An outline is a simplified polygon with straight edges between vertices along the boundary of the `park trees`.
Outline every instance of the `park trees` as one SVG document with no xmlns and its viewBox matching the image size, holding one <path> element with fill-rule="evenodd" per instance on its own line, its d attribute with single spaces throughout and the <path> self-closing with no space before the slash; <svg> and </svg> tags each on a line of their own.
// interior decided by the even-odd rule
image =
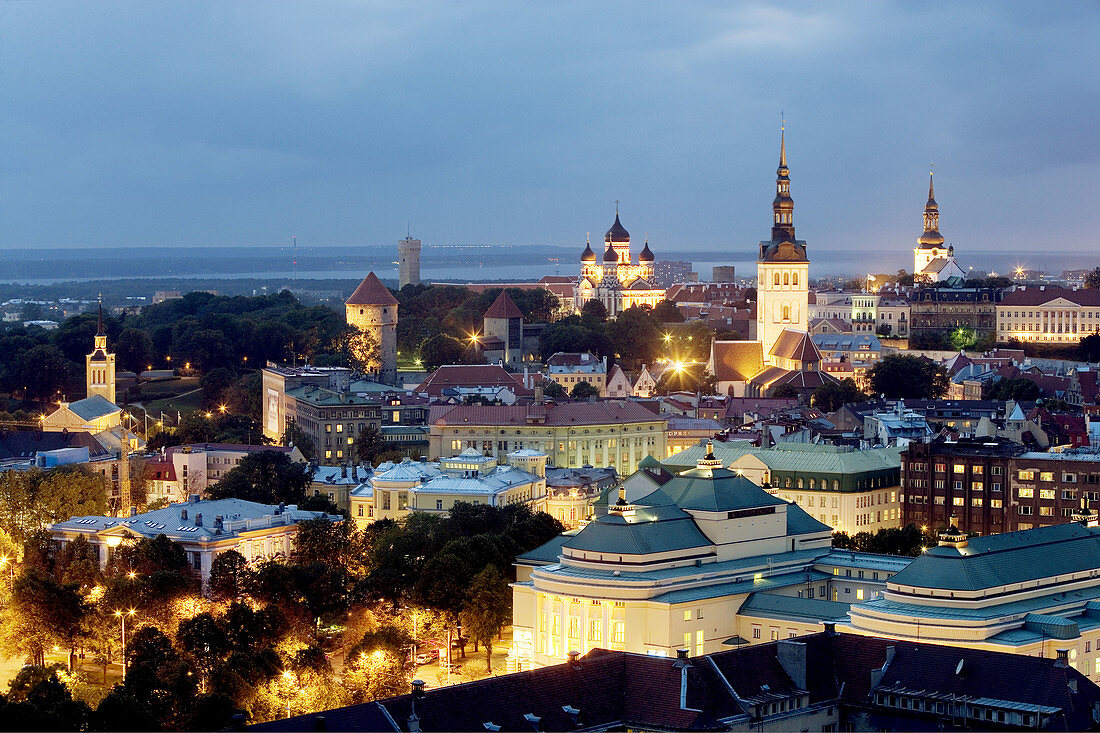
<svg viewBox="0 0 1100 733">
<path fill-rule="evenodd" d="M 846 378 L 838 382 L 827 382 L 815 390 L 811 396 L 811 404 L 824 412 L 833 412 L 845 404 L 863 401 L 868 397 L 857 386 L 852 378 Z"/>
<path fill-rule="evenodd" d="M 77 516 L 102 515 L 106 510 L 106 486 L 104 478 L 79 466 L 64 466 L 45 470 L 11 471 L 0 472 L 0 528 L 7 532 L 15 542 L 23 543 L 35 529 Z"/>
<path fill-rule="evenodd" d="M 484 645 L 487 672 L 492 672 L 491 658 L 493 641 L 499 632 L 511 619 L 511 593 L 507 582 L 498 569 L 492 565 L 486 565 L 471 581 L 466 602 L 462 612 L 466 630 L 474 641 Z"/>
<path fill-rule="evenodd" d="M 310 481 L 310 469 L 309 464 L 294 462 L 286 452 L 266 450 L 249 453 L 208 490 L 212 498 L 236 498 L 268 504 L 296 504 L 305 500 L 305 490 Z"/>
<path fill-rule="evenodd" d="M 883 358 L 869 371 L 868 375 L 873 393 L 883 395 L 889 399 L 935 399 L 946 393 L 948 385 L 948 376 L 943 366 L 922 357 L 904 354 L 892 354 Z"/>
</svg>

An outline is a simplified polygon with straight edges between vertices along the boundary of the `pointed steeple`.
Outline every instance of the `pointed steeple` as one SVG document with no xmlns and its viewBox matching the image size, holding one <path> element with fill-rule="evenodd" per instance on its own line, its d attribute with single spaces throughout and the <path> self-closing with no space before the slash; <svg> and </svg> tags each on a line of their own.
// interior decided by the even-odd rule
<svg viewBox="0 0 1100 733">
<path fill-rule="evenodd" d="M 773 217 L 772 242 L 791 241 L 796 240 L 793 219 L 793 201 L 790 196 L 790 189 L 789 170 L 787 166 L 785 148 L 785 122 L 781 127 L 781 145 L 779 166 L 777 170 L 776 191 L 776 196 L 773 202 Z"/>
<path fill-rule="evenodd" d="M 104 330 L 103 319 L 102 304 L 102 300 L 101 295 L 99 299 L 98 309 L 98 313 L 97 336 L 105 336 Z"/>
<path fill-rule="evenodd" d="M 583 262 L 596 262 L 596 255 L 591 247 L 590 236 L 586 236 L 586 247 L 582 253 L 581 260 Z"/>
<path fill-rule="evenodd" d="M 923 233 L 918 239 L 918 248 L 929 248 L 942 247 L 945 240 L 938 230 L 938 205 L 934 197 L 933 174 L 930 170 L 928 199 L 924 208 L 923 217 Z"/>
</svg>

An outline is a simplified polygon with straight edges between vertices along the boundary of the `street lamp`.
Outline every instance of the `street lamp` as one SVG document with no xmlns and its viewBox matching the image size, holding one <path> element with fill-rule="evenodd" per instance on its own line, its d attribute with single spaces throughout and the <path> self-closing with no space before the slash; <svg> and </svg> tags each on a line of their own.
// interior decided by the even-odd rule
<svg viewBox="0 0 1100 733">
<path fill-rule="evenodd" d="M 293 690 L 293 675 L 289 670 L 285 670 L 282 674 L 283 679 Z M 291 704 L 293 697 L 288 689 L 287 702 L 287 718 L 291 717 Z"/>
<path fill-rule="evenodd" d="M 125 612 L 116 609 L 113 614 L 121 619 L 122 658 L 123 674 L 124 679 L 127 670 L 126 647 L 126 620 L 127 616 L 132 618 L 137 612 L 132 608 Z"/>
</svg>

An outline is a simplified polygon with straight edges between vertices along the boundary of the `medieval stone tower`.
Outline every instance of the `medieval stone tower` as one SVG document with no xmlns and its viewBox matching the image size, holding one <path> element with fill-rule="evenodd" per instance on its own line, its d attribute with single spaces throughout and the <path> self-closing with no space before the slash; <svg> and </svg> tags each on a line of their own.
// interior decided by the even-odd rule
<svg viewBox="0 0 1100 733">
<path fill-rule="evenodd" d="M 397 379 L 396 358 L 396 329 L 398 321 L 398 301 L 371 271 L 346 301 L 346 322 L 371 337 L 378 345 L 378 353 L 365 360 L 367 364 L 367 372 L 385 384 L 396 384 Z"/>
</svg>

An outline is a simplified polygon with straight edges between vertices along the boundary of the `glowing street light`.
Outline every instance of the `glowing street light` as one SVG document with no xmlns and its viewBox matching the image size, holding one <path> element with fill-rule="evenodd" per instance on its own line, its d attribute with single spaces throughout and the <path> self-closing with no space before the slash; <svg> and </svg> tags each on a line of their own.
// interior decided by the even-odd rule
<svg viewBox="0 0 1100 733">
<path fill-rule="evenodd" d="M 13 588 L 14 582 L 14 563 L 13 559 L 6 555 L 0 557 L 0 569 L 6 566 L 9 570 L 10 582 L 11 587 Z"/>
<path fill-rule="evenodd" d="M 220 412 L 224 414 L 226 412 L 227 408 L 228 407 L 224 404 L 220 404 L 218 408 Z"/>
<path fill-rule="evenodd" d="M 136 610 L 132 608 L 124 612 L 118 609 L 114 610 L 114 615 L 121 620 L 122 659 L 123 673 L 124 679 L 127 671 L 126 646 L 126 620 L 127 616 L 132 617 L 136 614 Z"/>
</svg>

